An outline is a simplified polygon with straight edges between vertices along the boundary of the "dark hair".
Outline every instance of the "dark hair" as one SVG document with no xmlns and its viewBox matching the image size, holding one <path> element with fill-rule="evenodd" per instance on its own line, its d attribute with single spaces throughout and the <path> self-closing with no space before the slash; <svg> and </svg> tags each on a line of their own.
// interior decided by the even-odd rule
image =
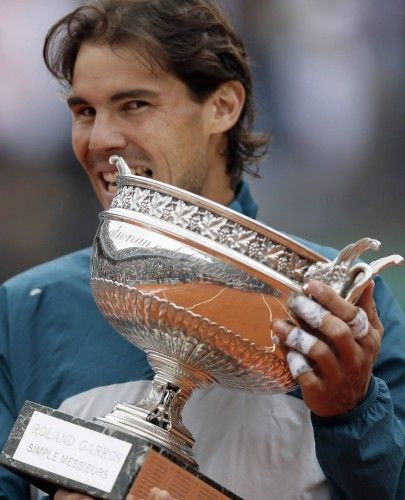
<svg viewBox="0 0 405 500">
<path fill-rule="evenodd" d="M 234 80 L 240 81 L 245 88 L 246 100 L 239 120 L 227 133 L 228 145 L 226 153 L 227 169 L 235 188 L 243 170 L 258 177 L 257 163 L 267 151 L 268 135 L 252 132 L 254 112 L 250 69 L 243 43 L 233 27 L 213 1 L 209 0 L 100 0 L 78 8 L 61 19 L 49 30 L 44 43 L 43 54 L 47 68 L 63 84 L 71 85 L 76 57 L 82 43 L 88 41 L 107 43 L 112 47 L 127 46 L 131 43 L 151 61 L 175 75 L 186 84 L 193 99 L 201 102 L 224 82 Z"/>
</svg>

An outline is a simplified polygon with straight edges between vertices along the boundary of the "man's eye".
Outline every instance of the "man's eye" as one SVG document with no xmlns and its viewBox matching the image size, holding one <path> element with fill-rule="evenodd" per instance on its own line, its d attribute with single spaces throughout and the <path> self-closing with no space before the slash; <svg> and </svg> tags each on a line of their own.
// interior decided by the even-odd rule
<svg viewBox="0 0 405 500">
<path fill-rule="evenodd" d="M 90 117 L 95 115 L 95 111 L 94 108 L 88 107 L 84 107 L 86 108 L 80 108 L 78 111 L 78 115 L 81 116 L 86 117 Z"/>
<path fill-rule="evenodd" d="M 149 104 L 148 102 L 140 100 L 135 100 L 137 101 L 130 101 L 125 103 L 124 108 L 131 110 L 137 110 L 146 106 Z"/>
<path fill-rule="evenodd" d="M 87 119 L 87 118 L 95 116 L 95 109 L 91 107 L 72 107 L 71 110 L 73 115 L 75 119 Z"/>
</svg>

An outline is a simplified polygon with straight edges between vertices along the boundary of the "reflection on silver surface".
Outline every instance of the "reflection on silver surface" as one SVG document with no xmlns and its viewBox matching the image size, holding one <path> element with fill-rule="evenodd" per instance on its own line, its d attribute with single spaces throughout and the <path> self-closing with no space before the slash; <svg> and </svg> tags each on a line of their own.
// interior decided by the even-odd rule
<svg viewBox="0 0 405 500">
<path fill-rule="evenodd" d="M 285 305 L 291 293 L 303 293 L 307 280 L 316 278 L 330 285 L 343 296 L 354 302 L 377 270 L 402 260 L 399 256 L 390 256 L 371 265 L 353 262 L 364 250 L 377 248 L 380 243 L 367 237 L 345 248 L 334 261 L 330 261 L 279 233 L 231 210 L 198 196 L 153 180 L 132 175 L 122 159 L 116 157 L 111 159 L 119 169 L 119 189 L 110 209 L 101 215 L 101 222 L 94 241 L 92 265 L 92 286 L 95 299 L 102 312 L 120 334 L 146 352 L 150 363 L 156 373 L 151 394 L 135 406 L 125 404 L 119 405 L 101 421 L 149 439 L 166 448 L 189 464 L 196 465 L 192 453 L 193 438 L 181 422 L 181 410 L 195 388 L 202 388 L 214 382 L 236 389 L 269 393 L 286 392 L 296 387 L 286 364 L 286 351 L 272 343 L 271 321 L 273 317 L 288 319 L 298 324 Z"/>
</svg>

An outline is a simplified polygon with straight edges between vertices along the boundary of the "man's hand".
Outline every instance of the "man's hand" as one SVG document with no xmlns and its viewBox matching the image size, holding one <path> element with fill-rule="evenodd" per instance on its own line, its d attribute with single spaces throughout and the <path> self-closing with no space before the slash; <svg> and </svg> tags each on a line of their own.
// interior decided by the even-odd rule
<svg viewBox="0 0 405 500">
<path fill-rule="evenodd" d="M 53 500 L 95 500 L 91 497 L 78 493 L 70 491 L 68 491 L 64 489 L 58 489 L 55 494 L 53 498 L 55 499 Z"/>
<path fill-rule="evenodd" d="M 158 488 L 152 488 L 148 495 L 146 499 L 138 499 L 131 493 L 127 495 L 126 500 L 177 500 L 169 494 L 166 490 L 162 490 Z M 54 497 L 54 500 L 94 500 L 92 498 L 79 493 L 72 492 L 62 489 L 58 489 Z"/>
<path fill-rule="evenodd" d="M 161 490 L 158 488 L 152 488 L 147 498 L 141 500 L 177 500 L 169 494 L 166 490 Z M 131 494 L 126 497 L 126 500 L 139 500 L 134 496 L 131 495 Z"/>
<path fill-rule="evenodd" d="M 294 327 L 286 321 L 278 320 L 273 321 L 273 331 L 280 344 L 290 348 L 287 359 L 293 375 L 301 388 L 303 399 L 313 413 L 322 417 L 329 417 L 339 415 L 351 410 L 360 404 L 366 395 L 372 372 L 373 364 L 379 352 L 383 333 L 383 327 L 378 317 L 372 295 L 374 283 L 370 284 L 365 290 L 357 303 L 358 308 L 346 301 L 328 286 L 316 281 L 310 281 L 306 291 L 314 300 L 307 297 L 293 298 L 290 302 L 290 307 L 301 320 L 302 329 Z"/>
</svg>

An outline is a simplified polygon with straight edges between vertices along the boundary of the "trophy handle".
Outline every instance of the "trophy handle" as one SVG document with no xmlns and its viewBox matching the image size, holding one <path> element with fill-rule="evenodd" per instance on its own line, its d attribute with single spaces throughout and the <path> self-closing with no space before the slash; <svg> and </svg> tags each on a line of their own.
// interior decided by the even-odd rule
<svg viewBox="0 0 405 500">
<path fill-rule="evenodd" d="M 387 256 L 374 261 L 369 264 L 373 271 L 373 276 L 378 274 L 387 268 L 391 267 L 395 265 L 404 265 L 404 259 L 401 255 L 395 254 L 393 255 Z"/>
<path fill-rule="evenodd" d="M 354 266 L 350 269 L 351 274 L 354 278 L 351 285 L 343 296 L 352 303 L 356 303 L 361 294 L 370 281 L 378 274 L 388 268 L 397 265 L 403 265 L 404 261 L 403 257 L 397 254 L 387 256 L 376 260 L 368 264 L 361 263 Z"/>
<path fill-rule="evenodd" d="M 338 255 L 333 262 L 334 265 L 341 265 L 347 267 L 349 267 L 353 262 L 356 259 L 365 252 L 369 250 L 378 251 L 381 246 L 381 242 L 378 240 L 366 237 L 364 237 L 356 242 L 348 245 L 341 250 Z"/>
<path fill-rule="evenodd" d="M 317 262 L 308 268 L 305 274 L 303 288 L 305 292 L 308 281 L 312 279 L 317 279 L 330 286 L 344 298 L 352 303 L 356 303 L 363 291 L 371 280 L 378 274 L 385 269 L 395 265 L 402 265 L 404 260 L 400 255 L 393 255 L 384 257 L 374 261 L 369 264 L 360 262 L 353 265 L 351 264 L 366 251 L 371 250 L 377 251 L 381 245 L 378 240 L 370 238 L 362 238 L 356 242 L 348 245 L 340 251 L 338 255 L 333 261 L 325 262 Z"/>
<path fill-rule="evenodd" d="M 115 155 L 114 155 L 109 158 L 109 162 L 111 165 L 115 165 L 118 171 L 120 176 L 134 176 L 131 171 L 124 159 L 122 157 Z"/>
<path fill-rule="evenodd" d="M 368 264 L 364 263 L 359 263 L 352 267 L 350 271 L 351 280 L 349 280 L 349 285 L 342 295 L 345 299 L 354 304 L 355 304 L 364 290 L 373 278 L 374 276 L 372 268 Z"/>
</svg>

